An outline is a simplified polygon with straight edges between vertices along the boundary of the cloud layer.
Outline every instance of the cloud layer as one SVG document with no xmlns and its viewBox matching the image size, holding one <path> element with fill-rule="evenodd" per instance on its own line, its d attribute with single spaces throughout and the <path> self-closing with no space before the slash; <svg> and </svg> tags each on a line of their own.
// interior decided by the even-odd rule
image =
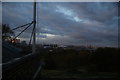
<svg viewBox="0 0 120 80">
<path fill-rule="evenodd" d="M 87 45 L 106 46 L 117 46 L 118 38 L 118 3 L 106 2 L 81 2 L 40 2 L 38 3 L 37 4 L 37 43 L 53 43 L 69 45 Z M 3 12 L 2 10 L 3 16 L 3 23 L 8 24 L 13 28 L 18 26 L 24 24 L 28 23 L 32 21 L 33 11 L 33 3 L 28 2 L 26 3 L 20 3 L 14 2 L 8 3 L 4 2 L 2 6 L 3 6 Z M 29 37 L 31 32 L 32 27 L 31 27 L 22 35 L 20 37 L 28 40 Z M 16 32 L 18 33 L 21 29 L 20 29 Z"/>
</svg>

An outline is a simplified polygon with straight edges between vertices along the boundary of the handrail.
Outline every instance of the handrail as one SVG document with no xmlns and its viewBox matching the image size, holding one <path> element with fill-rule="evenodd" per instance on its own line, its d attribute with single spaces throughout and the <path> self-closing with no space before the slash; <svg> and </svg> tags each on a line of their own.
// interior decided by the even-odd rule
<svg viewBox="0 0 120 80">
<path fill-rule="evenodd" d="M 24 56 L 20 58 L 16 58 L 13 60 L 7 63 L 4 63 L 2 66 L 2 76 L 3 74 L 2 79 L 3 80 L 35 80 L 35 79 L 39 74 L 39 72 L 37 72 L 39 69 L 39 67 L 42 67 L 41 60 L 41 55 L 37 53 L 35 54 L 31 54 Z"/>
</svg>

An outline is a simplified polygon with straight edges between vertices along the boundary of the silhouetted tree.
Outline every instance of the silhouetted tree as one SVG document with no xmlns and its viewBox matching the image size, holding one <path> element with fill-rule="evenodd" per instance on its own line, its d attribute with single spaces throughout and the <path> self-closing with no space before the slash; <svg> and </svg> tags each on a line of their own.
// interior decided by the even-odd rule
<svg viewBox="0 0 120 80">
<path fill-rule="evenodd" d="M 11 38 L 12 35 L 14 35 L 14 33 L 10 28 L 10 26 L 6 24 L 2 24 L 2 38 L 3 40 Z"/>
</svg>

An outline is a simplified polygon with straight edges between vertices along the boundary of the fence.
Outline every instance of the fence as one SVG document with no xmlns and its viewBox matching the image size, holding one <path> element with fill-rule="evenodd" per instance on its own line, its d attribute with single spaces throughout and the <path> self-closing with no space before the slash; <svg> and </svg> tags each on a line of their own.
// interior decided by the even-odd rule
<svg viewBox="0 0 120 80">
<path fill-rule="evenodd" d="M 39 64 L 41 63 L 41 60 L 40 62 L 41 58 L 40 54 L 36 54 L 38 53 L 34 54 L 30 54 L 21 58 L 17 58 L 14 60 L 8 63 L 4 64 L 3 63 L 2 70 L 2 80 L 35 80 L 36 78 L 40 78 L 40 72 L 38 72 L 38 69 L 43 65 Z M 36 73 L 37 71 L 37 75 Z"/>
</svg>

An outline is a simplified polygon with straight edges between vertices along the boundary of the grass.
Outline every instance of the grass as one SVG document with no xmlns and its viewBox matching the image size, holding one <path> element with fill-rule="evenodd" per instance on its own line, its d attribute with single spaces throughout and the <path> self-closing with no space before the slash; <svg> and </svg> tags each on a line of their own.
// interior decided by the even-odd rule
<svg viewBox="0 0 120 80">
<path fill-rule="evenodd" d="M 118 78 L 118 74 L 117 73 L 107 72 L 101 72 L 95 73 L 91 73 L 85 72 L 87 73 L 75 72 L 69 72 L 65 70 L 43 70 L 42 72 L 42 76 L 46 78 Z"/>
</svg>

